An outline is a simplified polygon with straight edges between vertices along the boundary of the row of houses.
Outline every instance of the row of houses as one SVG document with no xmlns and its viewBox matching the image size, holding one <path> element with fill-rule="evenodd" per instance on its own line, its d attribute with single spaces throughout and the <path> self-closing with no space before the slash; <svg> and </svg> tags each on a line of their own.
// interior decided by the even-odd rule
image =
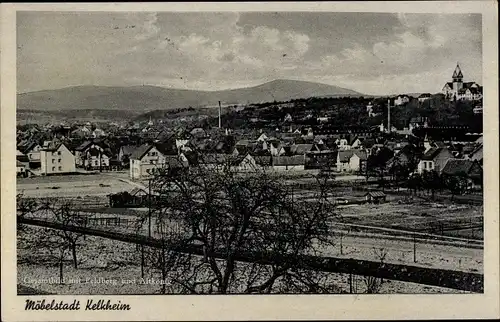
<svg viewBox="0 0 500 322">
<path fill-rule="evenodd" d="M 394 152 L 395 158 L 387 162 L 389 167 L 396 157 L 399 162 L 411 159 L 411 149 L 405 150 L 410 144 L 409 138 L 389 139 L 382 136 L 373 136 L 371 132 L 361 131 L 346 131 L 342 133 L 326 128 L 310 129 L 318 134 L 311 135 L 310 131 L 293 133 L 262 132 L 254 136 L 253 140 L 249 137 L 236 141 L 234 136 L 226 135 L 211 137 L 203 129 L 193 130 L 172 136 L 167 140 L 150 142 L 139 145 L 121 144 L 112 148 L 103 140 L 87 140 L 75 147 L 59 140 L 47 141 L 40 145 L 33 143 L 18 149 L 18 172 L 22 175 L 29 169 L 39 169 L 40 174 L 44 175 L 75 172 L 77 168 L 96 170 L 116 170 L 129 167 L 130 178 L 141 178 L 149 175 L 159 167 L 195 166 L 201 163 L 211 166 L 225 161 L 243 171 L 253 168 L 270 168 L 277 171 L 298 171 L 327 168 L 339 172 L 361 172 L 366 170 L 368 158 L 381 149 L 386 148 Z M 426 138 L 424 142 L 425 150 L 416 169 L 419 172 L 444 169 L 445 161 L 451 158 L 460 159 L 482 160 L 482 142 L 458 148 L 436 143 L 430 144 Z"/>
</svg>

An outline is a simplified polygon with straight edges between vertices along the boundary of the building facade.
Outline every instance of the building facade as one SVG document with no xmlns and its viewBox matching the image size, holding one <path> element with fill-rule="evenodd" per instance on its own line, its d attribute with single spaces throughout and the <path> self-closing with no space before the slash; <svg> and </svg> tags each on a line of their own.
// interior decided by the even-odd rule
<svg viewBox="0 0 500 322">
<path fill-rule="evenodd" d="M 75 157 L 71 151 L 62 143 L 52 144 L 40 150 L 41 172 L 44 175 L 57 174 L 70 173 L 74 173 L 76 170 L 75 161 Z"/>
<path fill-rule="evenodd" d="M 459 65 L 457 64 L 452 76 L 452 81 L 445 84 L 442 90 L 442 92 L 448 99 L 453 100 L 478 100 L 482 99 L 482 86 L 481 86 L 475 82 L 463 82 L 464 77 Z"/>
</svg>

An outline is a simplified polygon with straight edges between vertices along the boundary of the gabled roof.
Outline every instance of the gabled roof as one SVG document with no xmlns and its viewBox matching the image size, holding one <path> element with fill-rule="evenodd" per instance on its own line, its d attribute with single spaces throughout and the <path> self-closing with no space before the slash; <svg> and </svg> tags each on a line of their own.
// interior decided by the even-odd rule
<svg viewBox="0 0 500 322">
<path fill-rule="evenodd" d="M 142 159 L 145 154 L 149 152 L 149 150 L 154 146 L 150 144 L 143 144 L 133 151 L 129 158 L 132 160 L 133 159 L 138 160 Z"/>
<path fill-rule="evenodd" d="M 92 148 L 88 150 L 88 153 L 92 156 L 97 156 L 98 158 L 99 154 L 101 157 L 108 157 L 112 154 L 107 151 L 104 151 L 102 152 L 99 150 L 95 148 Z"/>
<path fill-rule="evenodd" d="M 291 148 L 290 152 L 293 154 L 300 155 L 304 154 L 312 149 L 313 145 L 314 144 L 295 144 L 291 146 Z"/>
<path fill-rule="evenodd" d="M 126 155 L 130 156 L 138 147 L 139 146 L 128 145 L 124 145 L 120 147 L 120 149 L 124 155 Z"/>
<path fill-rule="evenodd" d="M 165 155 L 165 165 L 169 167 L 170 168 L 179 168 L 183 167 L 188 166 L 188 164 L 181 161 L 177 155 Z"/>
<path fill-rule="evenodd" d="M 305 160 L 304 156 L 300 155 L 295 155 L 297 156 L 284 156 L 274 157 L 272 158 L 272 162 L 273 166 L 288 166 L 303 165 L 305 164 Z"/>
<path fill-rule="evenodd" d="M 45 146 L 40 150 L 49 151 L 56 151 L 65 143 L 59 142 L 51 142 L 47 145 Z"/>
<path fill-rule="evenodd" d="M 473 167 L 475 163 L 476 165 L 478 164 L 473 161 L 464 159 L 449 159 L 446 163 L 442 171 L 443 174 L 453 175 L 462 174 L 469 174 Z"/>
<path fill-rule="evenodd" d="M 93 144 L 93 142 L 91 141 L 84 141 L 83 143 L 76 148 L 75 147 L 75 151 L 83 151 L 85 150 Z"/>
<path fill-rule="evenodd" d="M 129 192 L 131 196 L 134 196 L 139 194 L 142 195 L 147 195 L 148 193 L 147 191 L 141 188 L 137 187 L 134 188 Z"/>
<path fill-rule="evenodd" d="M 434 160 L 444 148 L 437 148 L 433 147 L 435 148 L 430 148 L 427 152 L 426 151 L 422 157 L 422 160 Z"/>
<path fill-rule="evenodd" d="M 366 151 L 360 150 L 353 150 L 353 154 L 357 155 L 362 161 L 367 160 L 367 155 Z"/>
</svg>

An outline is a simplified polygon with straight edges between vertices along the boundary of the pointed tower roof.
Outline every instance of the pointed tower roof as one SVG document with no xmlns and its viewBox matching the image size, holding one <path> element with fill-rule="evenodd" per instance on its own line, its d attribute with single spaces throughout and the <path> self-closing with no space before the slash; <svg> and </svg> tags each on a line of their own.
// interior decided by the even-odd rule
<svg viewBox="0 0 500 322">
<path fill-rule="evenodd" d="M 454 71 L 452 78 L 463 78 L 463 76 L 462 72 L 458 63 L 457 64 L 457 65 Z"/>
</svg>

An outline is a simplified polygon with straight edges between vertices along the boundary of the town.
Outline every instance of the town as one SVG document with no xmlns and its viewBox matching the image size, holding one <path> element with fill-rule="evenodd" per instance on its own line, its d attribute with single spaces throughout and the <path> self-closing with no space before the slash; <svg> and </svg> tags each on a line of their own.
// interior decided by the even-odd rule
<svg viewBox="0 0 500 322">
<path fill-rule="evenodd" d="M 144 246 L 166 237 L 165 229 L 180 229 L 180 217 L 170 218 L 170 226 L 163 223 L 164 212 L 194 214 L 191 202 L 199 203 L 201 213 L 213 207 L 208 197 L 218 189 L 229 189 L 229 183 L 255 179 L 255 189 L 271 189 L 263 203 L 275 202 L 284 210 L 290 202 L 299 216 L 288 220 L 305 220 L 304 225 L 317 221 L 315 207 L 334 207 L 335 218 L 324 217 L 309 238 L 335 226 L 321 255 L 407 265 L 436 269 L 451 269 L 467 275 L 482 272 L 483 204 L 483 180 L 482 87 L 474 82 L 463 82 L 463 75 L 458 63 L 449 82 L 438 93 L 371 97 L 307 97 L 285 101 L 263 102 L 236 105 L 220 102 L 209 110 L 184 107 L 161 118 L 159 111 L 147 112 L 133 121 L 93 122 L 26 123 L 17 125 L 18 222 L 27 224 L 18 234 L 27 234 L 20 246 L 21 274 L 34 277 L 42 271 L 26 257 L 36 244 L 45 246 L 46 240 L 31 237 L 40 234 L 33 225 L 44 225 L 41 219 L 51 217 L 63 230 L 72 229 L 71 237 L 61 237 L 69 243 L 55 259 L 62 282 L 64 261 L 72 261 L 74 266 L 64 268 L 65 273 L 78 280 L 85 277 L 79 267 L 97 267 L 111 280 L 115 269 L 128 278 L 144 277 L 148 269 L 159 269 L 162 282 L 157 285 L 109 285 L 97 292 L 160 292 L 196 292 L 184 284 L 179 290 L 164 281 L 169 275 L 163 258 L 158 265 L 158 252 L 146 253 Z M 452 289 L 470 291 L 467 285 L 443 284 L 432 279 L 390 281 L 366 276 L 366 268 L 361 267 L 348 274 L 333 274 L 336 286 L 328 292 L 448 292 Z M 103 248 L 94 258 L 76 250 L 91 242 L 96 230 L 110 238 L 91 246 Z M 44 292 L 72 292 L 74 286 L 62 283 L 44 286 Z M 264 231 L 283 224 L 256 213 L 256 222 L 269 221 Z M 245 262 L 252 262 L 253 253 L 234 253 Z M 133 248 L 114 242 L 116 238 L 137 243 Z M 271 188 L 275 184 L 287 194 L 283 198 Z M 199 178 L 214 180 L 199 189 Z M 231 292 L 253 292 L 257 290 L 252 287 L 242 291 L 236 286 Z M 217 206 L 221 215 L 228 204 L 224 201 Z M 140 266 L 123 262 L 127 257 L 139 262 Z M 229 292 L 230 285 L 219 286 L 219 292 Z M 213 292 L 211 288 L 195 288 L 197 292 Z M 21 285 L 21 291 L 42 285 Z M 189 115 L 207 114 L 202 117 L 185 117 Z M 235 196 L 241 205 L 247 201 Z M 207 200 L 196 199 L 205 193 Z M 202 253 L 207 258 L 206 244 Z"/>
</svg>

